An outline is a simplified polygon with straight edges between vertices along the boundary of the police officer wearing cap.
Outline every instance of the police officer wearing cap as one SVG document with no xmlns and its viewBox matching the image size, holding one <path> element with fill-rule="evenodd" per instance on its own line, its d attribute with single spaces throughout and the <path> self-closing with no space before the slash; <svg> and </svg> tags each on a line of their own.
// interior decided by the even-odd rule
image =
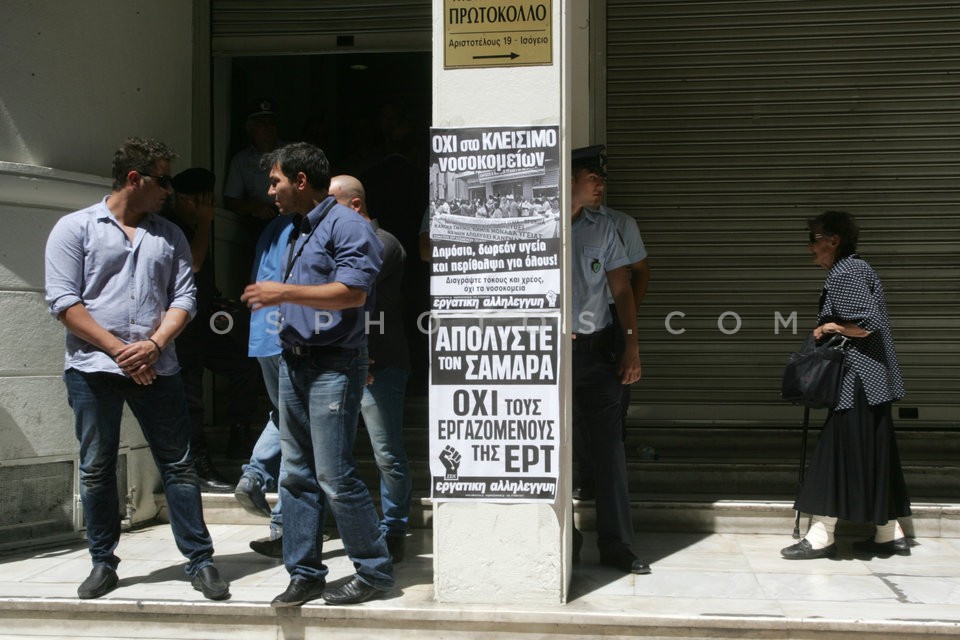
<svg viewBox="0 0 960 640">
<path fill-rule="evenodd" d="M 605 155 L 602 144 L 574 150 L 572 168 L 572 231 L 573 249 L 572 272 L 573 309 L 573 437 L 575 458 L 587 461 L 595 473 L 597 541 L 601 563 L 627 573 L 650 574 L 650 566 L 638 558 L 631 549 L 633 532 L 628 489 L 626 460 L 621 431 L 620 404 L 623 385 L 629 385 L 640 379 L 641 369 L 636 327 L 636 311 L 627 268 L 629 259 L 611 218 L 594 211 L 600 204 L 603 194 Z M 618 324 L 625 347 L 621 356 L 617 358 L 614 333 Z M 574 530 L 574 560 L 578 559 L 583 536 Z M 616 323 L 608 301 L 608 291 L 615 301 Z"/>
<path fill-rule="evenodd" d="M 639 308 L 646 295 L 650 274 L 647 253 L 636 220 L 631 216 L 602 204 L 595 210 L 612 219 L 622 242 L 629 260 L 628 271 L 636 309 L 635 314 L 639 312 Z M 582 500 L 592 500 L 595 496 L 595 490 L 592 469 L 586 461 L 581 460 L 579 467 L 579 487 L 574 490 L 574 498 Z M 626 419 L 631 399 L 631 385 L 623 385 L 621 400 L 621 428 L 622 437 L 626 442 Z M 599 158 L 600 166 L 604 179 L 600 188 L 605 192 L 607 160 L 604 145 L 596 145 L 588 148 L 590 156 Z M 616 331 L 617 343 L 617 353 L 624 351 L 618 327 Z M 614 303 L 612 296 L 608 296 L 608 301 L 612 307 Z"/>
<path fill-rule="evenodd" d="M 261 220 L 270 220 L 277 216 L 277 211 L 272 198 L 268 195 L 269 183 L 268 170 L 261 167 L 261 157 L 283 145 L 278 137 L 277 114 L 272 100 L 263 99 L 250 106 L 246 113 L 245 130 L 251 144 L 234 155 L 228 167 L 227 178 L 223 191 L 224 207 L 238 214 L 252 216 Z"/>
</svg>

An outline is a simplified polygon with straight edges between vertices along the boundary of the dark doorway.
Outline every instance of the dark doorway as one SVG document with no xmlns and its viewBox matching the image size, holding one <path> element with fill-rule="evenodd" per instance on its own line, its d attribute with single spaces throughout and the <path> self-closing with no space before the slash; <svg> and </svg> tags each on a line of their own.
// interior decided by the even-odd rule
<svg viewBox="0 0 960 640">
<path fill-rule="evenodd" d="M 360 178 L 366 188 L 369 212 L 402 243 L 408 254 L 404 280 L 405 320 L 413 365 L 407 393 L 425 396 L 427 383 L 427 345 L 425 333 L 419 329 L 419 316 L 428 310 L 428 266 L 419 260 L 418 237 L 421 219 L 427 206 L 428 186 L 427 165 L 432 98 L 431 77 L 431 53 L 347 53 L 308 55 L 235 57 L 232 61 L 230 142 L 225 161 L 248 143 L 244 129 L 244 115 L 250 105 L 264 99 L 272 101 L 278 114 L 278 131 L 282 141 L 308 140 L 326 151 L 334 174 L 347 173 Z"/>
</svg>

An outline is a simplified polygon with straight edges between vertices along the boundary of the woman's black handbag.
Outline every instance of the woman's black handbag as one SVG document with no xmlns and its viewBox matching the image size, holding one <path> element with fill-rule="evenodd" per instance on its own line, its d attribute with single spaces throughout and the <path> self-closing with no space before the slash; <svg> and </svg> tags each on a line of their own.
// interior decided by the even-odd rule
<svg viewBox="0 0 960 640">
<path fill-rule="evenodd" d="M 783 374 L 781 396 L 784 400 L 810 408 L 832 408 L 837 404 L 846 367 L 845 362 L 845 353 L 849 338 L 838 334 L 834 335 L 825 343 L 818 346 L 811 333 L 805 341 L 800 351 L 791 354 Z"/>
</svg>

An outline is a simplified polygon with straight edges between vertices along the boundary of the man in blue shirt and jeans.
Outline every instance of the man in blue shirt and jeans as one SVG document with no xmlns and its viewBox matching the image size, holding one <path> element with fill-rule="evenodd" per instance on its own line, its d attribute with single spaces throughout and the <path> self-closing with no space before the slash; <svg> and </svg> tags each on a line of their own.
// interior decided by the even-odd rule
<svg viewBox="0 0 960 640">
<path fill-rule="evenodd" d="M 116 587 L 119 558 L 114 554 L 121 532 L 116 471 L 123 404 L 128 404 L 139 423 L 160 471 L 175 542 L 188 561 L 185 568 L 195 588 L 214 601 L 229 598 L 229 589 L 214 566 L 212 542 L 203 518 L 200 491 L 190 447 L 190 423 L 173 340 L 197 311 L 190 249 L 182 230 L 157 214 L 171 191 L 170 161 L 177 155 L 161 142 L 131 137 L 116 152 L 113 161 L 113 192 L 99 203 L 60 218 L 49 235 L 45 256 L 46 300 L 52 315 L 66 326 L 65 382 L 79 442 L 79 486 L 93 570 L 77 591 L 81 599 L 99 598 Z"/>
<path fill-rule="evenodd" d="M 279 373 L 280 423 L 283 476 L 280 491 L 284 514 L 283 557 L 291 579 L 287 589 L 270 603 L 275 607 L 294 607 L 321 596 L 329 604 L 355 604 L 379 596 L 394 586 L 393 570 L 387 545 L 368 489 L 356 472 L 353 452 L 362 395 L 368 368 L 366 325 L 373 300 L 369 297 L 381 267 L 382 246 L 368 222 L 328 194 L 331 169 L 321 149 L 307 143 L 295 143 L 266 154 L 263 162 L 270 167 L 270 193 L 281 213 L 293 212 L 305 214 L 294 232 L 298 234 L 287 261 L 282 282 L 261 281 L 247 286 L 241 299 L 253 309 L 280 304 L 280 342 L 283 349 Z M 325 589 L 327 568 L 322 561 L 322 525 L 328 504 L 336 520 L 345 550 L 358 572 L 338 588 Z"/>
<path fill-rule="evenodd" d="M 281 455 L 279 425 L 279 374 L 281 351 L 278 335 L 279 325 L 279 309 L 275 306 L 263 306 L 251 313 L 248 346 L 248 356 L 257 359 L 272 407 L 265 425 L 254 446 L 249 462 L 242 467 L 242 474 L 234 491 L 234 495 L 244 509 L 252 514 L 270 517 L 270 536 L 249 542 L 252 550 L 269 557 L 282 558 L 282 500 L 278 500 L 272 509 L 266 499 L 265 491 L 279 488 Z M 288 212 L 270 221 L 256 242 L 252 282 L 283 280 L 289 243 L 296 215 Z"/>
</svg>

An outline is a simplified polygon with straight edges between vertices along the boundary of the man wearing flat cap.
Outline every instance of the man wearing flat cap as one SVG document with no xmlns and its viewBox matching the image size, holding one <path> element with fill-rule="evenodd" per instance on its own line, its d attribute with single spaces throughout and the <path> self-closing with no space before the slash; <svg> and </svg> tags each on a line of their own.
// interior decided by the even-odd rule
<svg viewBox="0 0 960 640">
<path fill-rule="evenodd" d="M 249 106 L 246 114 L 245 129 L 251 144 L 234 155 L 230 163 L 223 192 L 224 206 L 237 214 L 250 216 L 262 220 L 270 220 L 277 216 L 277 212 L 273 199 L 267 195 L 269 186 L 268 170 L 261 168 L 261 156 L 283 146 L 278 137 L 277 116 L 273 101 L 266 99 L 262 99 Z"/>
<path fill-rule="evenodd" d="M 256 398 L 259 373 L 252 360 L 246 357 L 244 345 L 233 337 L 230 331 L 214 330 L 210 322 L 217 309 L 216 299 L 218 295 L 209 250 L 214 212 L 213 199 L 215 175 L 207 169 L 197 167 L 184 170 L 172 178 L 172 186 L 175 193 L 169 207 L 161 213 L 180 228 L 190 244 L 193 272 L 197 290 L 197 314 L 180 335 L 177 344 L 191 424 L 191 446 L 202 491 L 223 493 L 233 491 L 233 485 L 225 480 L 213 465 L 204 429 L 205 405 L 203 395 L 204 368 L 228 379 L 229 391 L 227 414 L 230 425 L 230 440 L 228 450 L 232 457 L 246 458 L 249 454 L 248 429 L 256 411 Z"/>
<path fill-rule="evenodd" d="M 572 220 L 573 258 L 571 271 L 573 299 L 573 442 L 575 459 L 583 461 L 593 469 L 596 489 L 596 517 L 597 541 L 601 563 L 626 573 L 643 574 L 651 572 L 649 566 L 631 551 L 633 533 L 624 445 L 621 435 L 620 405 L 623 386 L 640 380 L 641 368 L 636 327 L 636 310 L 627 270 L 629 259 L 612 220 L 596 211 L 603 196 L 605 152 L 601 145 L 574 150 L 572 161 Z M 578 559 L 583 536 L 574 530 L 574 560 Z M 617 355 L 616 332 L 620 333 L 624 346 L 622 354 Z M 615 317 L 608 302 L 608 294 L 613 296 Z"/>
</svg>

